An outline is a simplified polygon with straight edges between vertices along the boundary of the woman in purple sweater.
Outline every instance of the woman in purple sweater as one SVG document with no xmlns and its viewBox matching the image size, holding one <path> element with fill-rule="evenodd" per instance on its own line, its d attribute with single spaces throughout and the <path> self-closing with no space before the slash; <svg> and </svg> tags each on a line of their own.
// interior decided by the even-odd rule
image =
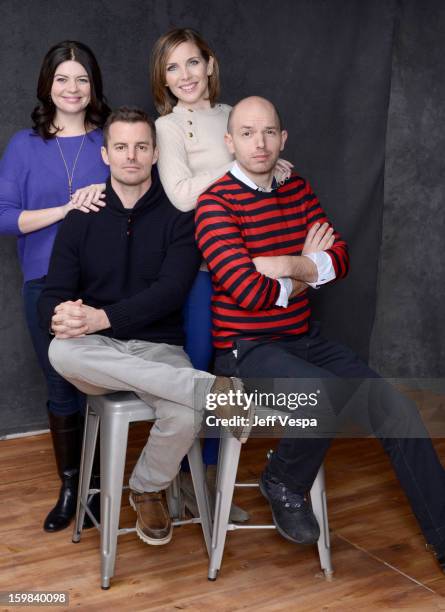
<svg viewBox="0 0 445 612">
<path fill-rule="evenodd" d="M 36 305 L 43 287 L 53 244 L 59 224 L 71 209 L 78 207 L 86 213 L 99 211 L 102 202 L 91 197 L 81 198 L 83 205 L 73 204 L 72 197 L 75 191 L 92 183 L 103 183 L 108 175 L 108 169 L 101 160 L 102 131 L 109 109 L 103 97 L 101 73 L 95 57 L 88 47 L 76 41 L 64 41 L 52 47 L 44 58 L 39 77 L 37 91 L 39 103 L 32 113 L 33 127 L 17 132 L 9 142 L 0 163 L 0 232 L 18 236 L 18 253 L 24 277 L 23 296 L 26 320 L 38 359 L 47 381 L 49 421 L 58 470 L 62 485 L 57 503 L 47 516 L 43 526 L 46 531 L 56 531 L 67 527 L 75 512 L 82 431 L 81 427 L 84 399 L 76 389 L 55 372 L 48 361 L 49 331 L 39 328 Z"/>
</svg>

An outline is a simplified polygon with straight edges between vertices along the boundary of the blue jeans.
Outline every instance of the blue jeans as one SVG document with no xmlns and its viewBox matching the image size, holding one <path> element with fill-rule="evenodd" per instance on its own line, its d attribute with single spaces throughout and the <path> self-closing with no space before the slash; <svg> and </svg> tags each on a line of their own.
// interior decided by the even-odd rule
<svg viewBox="0 0 445 612">
<path fill-rule="evenodd" d="M 200 270 L 198 273 L 183 309 L 184 327 L 186 338 L 185 350 L 195 368 L 204 371 L 208 371 L 213 357 L 211 307 L 212 286 L 209 272 Z M 217 465 L 219 442 L 218 438 L 209 438 L 204 441 L 203 448 L 203 460 L 206 465 Z M 184 459 L 183 468 L 187 469 L 187 463 Z"/>
<path fill-rule="evenodd" d="M 80 411 L 84 413 L 85 405 L 85 396 L 55 371 L 48 360 L 48 348 L 52 338 L 48 332 L 40 327 L 37 307 L 37 303 L 44 286 L 45 277 L 25 282 L 22 291 L 26 321 L 38 361 L 46 379 L 48 394 L 47 408 L 55 415 L 66 416 Z"/>
</svg>

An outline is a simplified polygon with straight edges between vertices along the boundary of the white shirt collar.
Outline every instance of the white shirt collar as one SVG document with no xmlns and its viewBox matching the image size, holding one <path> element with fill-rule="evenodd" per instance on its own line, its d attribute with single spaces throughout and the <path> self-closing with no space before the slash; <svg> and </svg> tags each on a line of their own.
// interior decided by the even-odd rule
<svg viewBox="0 0 445 612">
<path fill-rule="evenodd" d="M 233 176 L 246 185 L 251 188 L 258 191 L 266 191 L 265 189 L 259 186 L 255 183 L 243 172 L 235 160 L 230 170 L 230 171 Z M 274 179 L 273 181 L 271 190 L 274 190 Z"/>
<path fill-rule="evenodd" d="M 235 160 L 230 170 L 230 171 L 233 176 L 245 184 L 249 187 L 256 190 L 258 189 L 258 186 L 243 172 Z"/>
</svg>

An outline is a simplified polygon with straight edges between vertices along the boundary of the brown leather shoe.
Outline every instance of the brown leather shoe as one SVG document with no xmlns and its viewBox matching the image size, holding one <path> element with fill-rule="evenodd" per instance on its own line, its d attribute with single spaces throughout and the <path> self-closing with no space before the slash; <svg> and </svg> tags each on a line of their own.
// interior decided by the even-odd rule
<svg viewBox="0 0 445 612">
<path fill-rule="evenodd" d="M 227 427 L 234 437 L 242 443 L 246 442 L 249 436 L 252 427 L 254 414 L 254 404 L 247 405 L 243 384 L 240 378 L 217 376 L 209 393 L 216 394 L 215 402 L 216 404 L 215 413 L 219 418 L 228 420 L 228 424 L 220 423 Z M 220 405 L 218 401 L 218 394 L 221 394 L 223 398 Z"/>
<path fill-rule="evenodd" d="M 169 512 L 164 490 L 156 492 L 146 492 L 140 493 L 132 489 L 129 496 L 130 504 L 137 514 L 136 531 L 140 539 L 146 543 L 152 545 L 163 545 L 171 541 L 173 528 Z"/>
</svg>

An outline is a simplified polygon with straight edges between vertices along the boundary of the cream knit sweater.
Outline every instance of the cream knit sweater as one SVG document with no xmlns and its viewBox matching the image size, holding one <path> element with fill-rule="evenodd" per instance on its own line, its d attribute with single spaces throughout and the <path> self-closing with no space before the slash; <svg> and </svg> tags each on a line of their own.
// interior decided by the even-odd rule
<svg viewBox="0 0 445 612">
<path fill-rule="evenodd" d="M 224 143 L 228 117 L 231 107 L 224 104 L 217 104 L 213 108 L 205 110 L 191 110 L 176 106 L 170 114 L 160 117 L 156 121 L 157 142 L 159 151 L 158 169 L 162 184 L 169 200 L 181 211 L 189 211 L 194 209 L 199 195 L 215 181 L 226 173 L 231 167 L 233 160 Z"/>
</svg>

